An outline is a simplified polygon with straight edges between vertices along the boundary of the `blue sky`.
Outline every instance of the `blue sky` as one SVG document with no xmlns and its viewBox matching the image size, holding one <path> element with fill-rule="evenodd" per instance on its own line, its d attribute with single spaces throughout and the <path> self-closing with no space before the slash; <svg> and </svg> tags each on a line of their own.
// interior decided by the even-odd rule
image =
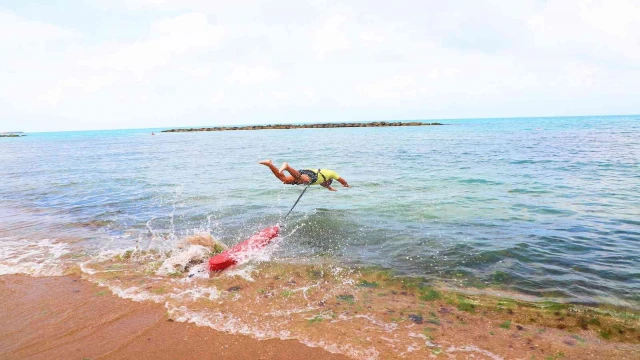
<svg viewBox="0 0 640 360">
<path fill-rule="evenodd" d="M 413 1 L 360 0 L 342 1 L 95 0 L 91 1 L 22 1 L 0 0 L 0 131 L 47 131 L 298 122 L 618 114 L 640 114 L 637 90 L 640 79 L 640 7 L 636 0 Z"/>
</svg>

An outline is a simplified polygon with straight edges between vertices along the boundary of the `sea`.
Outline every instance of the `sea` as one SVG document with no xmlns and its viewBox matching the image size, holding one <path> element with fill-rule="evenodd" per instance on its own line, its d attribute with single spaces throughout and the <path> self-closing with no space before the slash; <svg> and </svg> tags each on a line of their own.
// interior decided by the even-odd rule
<svg viewBox="0 0 640 360">
<path fill-rule="evenodd" d="M 258 338 L 293 338 L 312 345 L 362 358 L 375 358 L 385 351 L 375 345 L 350 342 L 296 325 L 295 319 L 331 318 L 306 298 L 313 286 L 322 286 L 322 294 L 343 293 L 359 269 L 390 273 L 463 293 L 488 294 L 521 299 L 640 309 L 640 116 L 591 116 L 583 117 L 507 118 L 424 120 L 445 124 L 440 126 L 379 127 L 164 133 L 157 129 L 30 133 L 25 137 L 0 139 L 0 274 L 27 274 L 35 277 L 78 274 L 128 299 L 164 303 L 177 319 Z M 266 250 L 214 279 L 191 278 L 177 271 L 168 275 L 157 272 L 165 260 L 185 255 L 184 238 L 204 233 L 231 247 L 265 227 L 278 224 L 282 236 Z M 272 159 L 276 167 L 285 161 L 295 168 L 331 168 L 350 183 L 347 189 L 334 182 L 335 192 L 311 185 L 286 220 L 285 216 L 305 187 L 284 185 L 259 160 Z M 320 284 L 313 275 L 301 281 L 308 266 L 320 266 L 339 281 Z M 396 331 L 363 312 L 353 318 L 392 333 Z M 279 272 L 288 281 L 269 283 L 267 277 Z M 237 290 L 254 288 L 261 300 Z M 295 281 L 286 277 L 295 272 L 304 273 Z M 252 307 L 271 310 L 247 314 Z M 278 309 L 265 299 L 278 298 Z"/>
</svg>

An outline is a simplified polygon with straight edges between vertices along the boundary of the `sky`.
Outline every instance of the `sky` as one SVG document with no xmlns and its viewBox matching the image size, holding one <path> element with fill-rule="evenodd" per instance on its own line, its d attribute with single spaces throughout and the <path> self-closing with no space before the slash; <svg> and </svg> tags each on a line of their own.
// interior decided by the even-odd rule
<svg viewBox="0 0 640 360">
<path fill-rule="evenodd" d="M 320 122 L 463 118 L 640 114 L 638 90 L 640 79 L 640 0 L 523 0 L 515 1 L 451 0 L 362 0 L 338 1 L 274 0 L 270 1 L 170 0 L 0 0 L 0 131 L 51 131 Z"/>
</svg>

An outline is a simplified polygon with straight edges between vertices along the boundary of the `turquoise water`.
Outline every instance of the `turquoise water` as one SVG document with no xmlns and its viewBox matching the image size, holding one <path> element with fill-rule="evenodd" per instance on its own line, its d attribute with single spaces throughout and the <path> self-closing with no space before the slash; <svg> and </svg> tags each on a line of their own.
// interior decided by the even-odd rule
<svg viewBox="0 0 640 360">
<path fill-rule="evenodd" d="M 162 248 L 182 236 L 204 230 L 228 243 L 235 243 L 265 226 L 283 222 L 286 241 L 277 251 L 274 260 L 330 258 L 343 265 L 378 265 L 402 274 L 420 276 L 461 286 L 494 287 L 581 303 L 606 303 L 638 307 L 640 288 L 640 116 L 607 116 L 599 117 L 441 120 L 447 126 L 315 129 L 176 133 L 159 133 L 159 129 L 47 133 L 33 133 L 23 138 L 0 138 L 0 243 L 34 244 L 45 238 L 67 243 L 76 251 L 90 252 L 132 248 Z M 333 193 L 319 187 L 310 188 L 286 222 L 281 221 L 303 188 L 283 185 L 258 160 L 272 158 L 277 166 L 284 160 L 299 168 L 318 167 L 334 169 L 353 186 Z"/>
</svg>

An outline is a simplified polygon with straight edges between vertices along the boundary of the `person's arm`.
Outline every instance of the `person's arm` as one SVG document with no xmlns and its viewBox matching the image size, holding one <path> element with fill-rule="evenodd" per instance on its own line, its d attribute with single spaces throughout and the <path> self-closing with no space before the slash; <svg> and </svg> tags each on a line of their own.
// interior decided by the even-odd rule
<svg viewBox="0 0 640 360">
<path fill-rule="evenodd" d="M 320 185 L 326 188 L 331 191 L 336 191 L 338 190 L 330 186 L 331 182 L 332 181 L 327 181 L 320 184 Z"/>
<path fill-rule="evenodd" d="M 341 183 L 343 187 L 350 187 L 347 182 L 346 180 L 341 177 L 340 177 L 336 180 Z"/>
</svg>

